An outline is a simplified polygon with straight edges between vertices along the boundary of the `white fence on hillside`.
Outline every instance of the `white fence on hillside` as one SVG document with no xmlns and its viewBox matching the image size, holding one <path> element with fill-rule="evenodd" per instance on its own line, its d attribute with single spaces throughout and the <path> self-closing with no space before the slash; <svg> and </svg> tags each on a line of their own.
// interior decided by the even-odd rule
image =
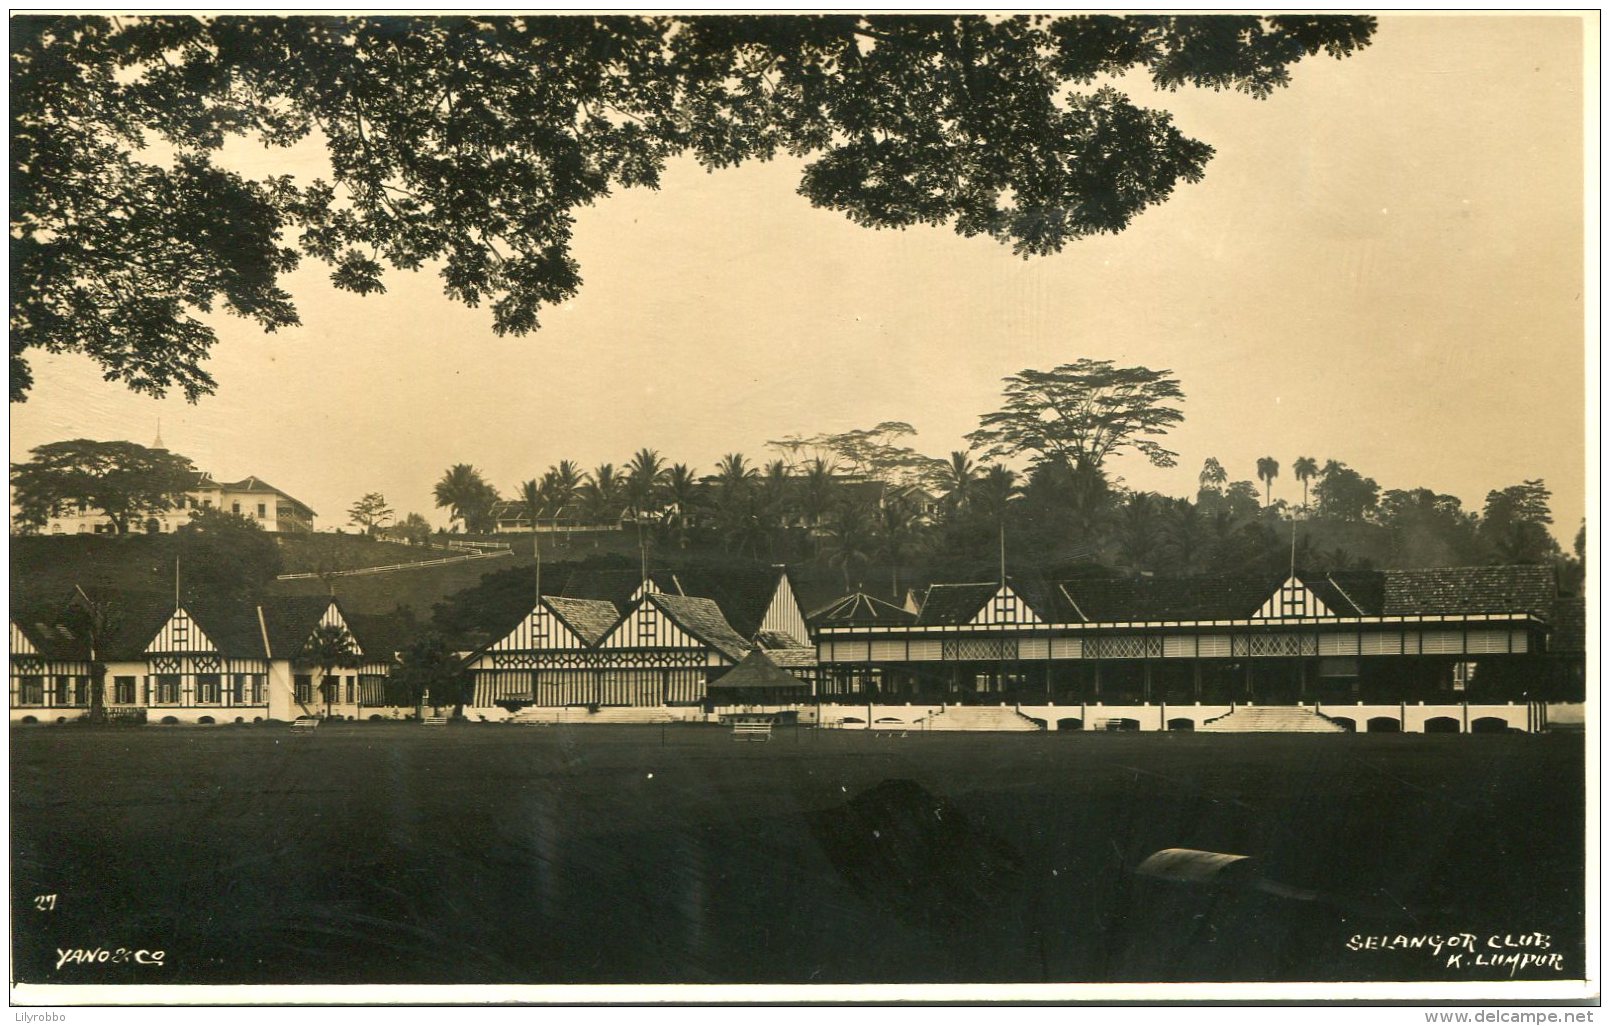
<svg viewBox="0 0 1610 1026">
<path fill-rule="evenodd" d="M 512 555 L 512 550 L 506 549 L 491 551 L 476 550 L 460 555 L 436 559 L 328 572 L 323 574 L 314 572 L 277 575 L 276 581 L 319 579 L 326 577 L 346 577 L 378 574 L 409 569 L 460 563 L 468 561 Z"/>
</svg>

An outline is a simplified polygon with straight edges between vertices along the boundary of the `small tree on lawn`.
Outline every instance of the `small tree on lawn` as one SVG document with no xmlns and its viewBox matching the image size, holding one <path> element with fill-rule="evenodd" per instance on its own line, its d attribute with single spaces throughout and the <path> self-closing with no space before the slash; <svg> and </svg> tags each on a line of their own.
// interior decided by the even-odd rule
<svg viewBox="0 0 1610 1026">
<path fill-rule="evenodd" d="M 321 672 L 319 688 L 326 705 L 326 717 L 330 717 L 334 694 L 329 680 L 330 672 L 337 667 L 355 667 L 358 663 L 359 653 L 350 634 L 341 626 L 330 624 L 321 624 L 311 634 L 303 650 L 303 660 L 306 664 L 317 666 Z"/>
<path fill-rule="evenodd" d="M 459 657 L 452 651 L 443 637 L 433 632 L 419 638 L 403 651 L 393 672 L 393 680 L 398 683 L 416 709 L 417 718 L 423 719 L 427 698 L 437 714 L 444 705 L 454 705 L 454 716 L 461 716 L 468 676 Z"/>
<path fill-rule="evenodd" d="M 118 630 L 122 620 L 120 609 L 113 599 L 106 597 L 93 597 L 82 588 L 75 586 L 75 596 L 67 616 L 68 624 L 84 635 L 89 643 L 91 682 L 89 720 L 91 724 L 100 724 L 106 721 L 105 700 L 105 681 L 107 666 L 103 658 L 106 638 Z"/>
</svg>

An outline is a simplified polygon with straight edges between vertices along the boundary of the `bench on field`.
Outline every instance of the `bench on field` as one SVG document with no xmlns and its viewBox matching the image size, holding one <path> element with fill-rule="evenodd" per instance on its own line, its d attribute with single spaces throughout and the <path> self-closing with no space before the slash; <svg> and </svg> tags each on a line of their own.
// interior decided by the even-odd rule
<svg viewBox="0 0 1610 1026">
<path fill-rule="evenodd" d="M 291 728 L 293 732 L 305 732 L 313 730 L 318 727 L 320 721 L 317 717 L 309 716 L 299 716 L 291 724 Z"/>
<path fill-rule="evenodd" d="M 448 721 L 448 717 L 444 715 L 428 716 L 423 719 L 423 725 L 428 726 L 445 726 Z"/>
<path fill-rule="evenodd" d="M 733 732 L 732 736 L 734 740 L 748 740 L 769 741 L 772 734 L 772 722 L 737 721 L 733 725 Z"/>
</svg>

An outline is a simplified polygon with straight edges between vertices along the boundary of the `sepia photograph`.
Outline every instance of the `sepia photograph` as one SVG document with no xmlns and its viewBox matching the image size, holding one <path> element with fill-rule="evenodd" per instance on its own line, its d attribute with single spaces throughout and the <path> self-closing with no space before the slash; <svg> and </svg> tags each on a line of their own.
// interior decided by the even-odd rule
<svg viewBox="0 0 1610 1026">
<path fill-rule="evenodd" d="M 961 14 L 11 14 L 10 23 L 9 1001 L 17 1006 L 335 1003 L 1367 1001 L 1596 1003 L 1599 997 L 1598 680 L 1599 13 L 1005 13 Z"/>
</svg>

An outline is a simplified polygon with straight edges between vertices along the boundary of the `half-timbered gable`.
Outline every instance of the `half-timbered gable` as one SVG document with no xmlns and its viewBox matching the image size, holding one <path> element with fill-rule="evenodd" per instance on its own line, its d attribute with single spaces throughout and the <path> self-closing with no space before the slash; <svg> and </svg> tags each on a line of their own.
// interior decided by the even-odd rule
<svg viewBox="0 0 1610 1026">
<path fill-rule="evenodd" d="M 968 626 L 1002 626 L 1006 625 L 1023 626 L 1044 625 L 1044 620 L 1008 585 L 1002 585 L 968 622 Z"/>
<path fill-rule="evenodd" d="M 1331 617 L 1336 615 L 1313 591 L 1294 575 L 1288 578 L 1250 618 L 1257 620 L 1269 620 L 1295 618 Z"/>
<path fill-rule="evenodd" d="M 144 652 L 148 657 L 165 656 L 177 656 L 182 654 L 201 653 L 217 656 L 219 649 L 195 621 L 194 616 L 182 606 L 175 610 L 155 636 L 145 647 Z"/>
</svg>

